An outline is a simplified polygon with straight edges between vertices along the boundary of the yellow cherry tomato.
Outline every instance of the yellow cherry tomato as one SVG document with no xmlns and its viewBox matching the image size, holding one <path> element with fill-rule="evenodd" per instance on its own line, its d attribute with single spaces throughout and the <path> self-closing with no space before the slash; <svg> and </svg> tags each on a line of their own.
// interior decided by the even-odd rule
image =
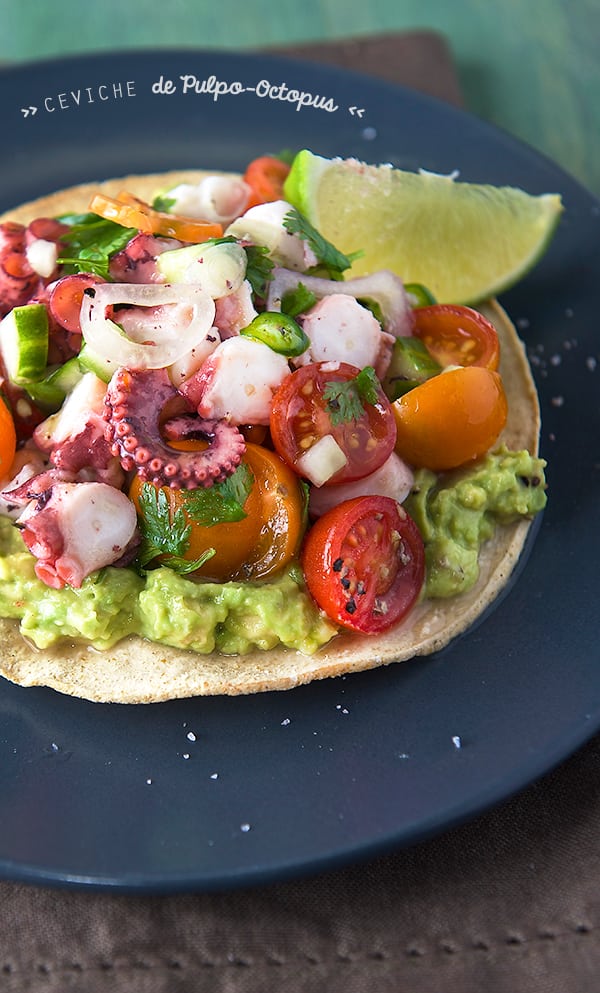
<svg viewBox="0 0 600 993">
<path fill-rule="evenodd" d="M 397 426 L 396 452 L 412 466 L 429 468 L 435 471 L 446 471 L 463 465 L 483 455 L 494 443 L 505 425 L 508 411 L 507 402 L 500 374 L 482 367 L 469 366 L 442 373 L 409 391 L 392 404 Z"/>
<path fill-rule="evenodd" d="M 248 443 L 242 461 L 248 465 L 254 478 L 251 490 L 244 506 L 246 517 L 240 521 L 207 526 L 196 523 L 186 515 L 187 521 L 192 527 L 189 547 L 183 557 L 188 560 L 198 559 L 207 548 L 214 548 L 217 552 L 193 575 L 220 582 L 231 580 L 252 580 L 265 577 L 277 571 L 292 560 L 298 551 L 304 525 L 304 500 L 300 481 L 294 472 L 273 452 L 258 445 Z M 181 507 L 185 510 L 185 497 L 189 492 L 163 486 L 173 514 Z M 130 497 L 139 509 L 139 496 L 142 484 L 139 477 L 135 477 L 130 488 Z M 174 447 L 188 450 L 201 449 L 206 445 L 201 440 L 172 443 Z"/>
</svg>

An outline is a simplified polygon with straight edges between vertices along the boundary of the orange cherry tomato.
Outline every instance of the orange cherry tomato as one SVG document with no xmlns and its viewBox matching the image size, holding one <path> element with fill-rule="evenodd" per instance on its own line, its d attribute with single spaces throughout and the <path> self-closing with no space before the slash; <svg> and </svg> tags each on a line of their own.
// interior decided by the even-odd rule
<svg viewBox="0 0 600 993">
<path fill-rule="evenodd" d="M 183 557 L 189 560 L 198 559 L 207 548 L 215 548 L 217 553 L 193 574 L 199 577 L 220 582 L 231 580 L 253 580 L 265 577 L 279 570 L 295 557 L 302 537 L 304 522 L 304 497 L 298 477 L 276 454 L 255 444 L 247 444 L 243 460 L 249 467 L 254 477 L 254 482 L 244 507 L 247 516 L 240 521 L 206 526 L 187 519 L 192 528 L 189 547 Z M 185 508 L 186 491 L 163 487 L 173 513 L 181 507 Z M 173 447 L 189 450 L 205 448 L 203 441 L 172 442 Z M 139 508 L 138 500 L 142 485 L 139 477 L 135 477 L 130 488 L 130 497 Z"/>
<path fill-rule="evenodd" d="M 246 209 L 259 204 L 283 199 L 283 184 L 290 171 L 290 165 L 273 156 L 262 156 L 249 163 L 243 178 L 245 183 L 251 187 L 252 193 Z"/>
<path fill-rule="evenodd" d="M 444 304 L 437 304 L 414 309 L 415 326 L 412 334 L 422 341 L 433 358 L 443 367 L 451 365 L 470 366 L 480 366 L 494 371 L 498 369 L 500 356 L 499 342 L 496 329 L 483 315 L 469 307 Z"/>
<path fill-rule="evenodd" d="M 0 479 L 4 478 L 8 472 L 14 459 L 16 448 L 16 433 L 13 419 L 8 408 L 3 400 L 0 397 Z"/>
<path fill-rule="evenodd" d="M 89 207 L 90 211 L 125 227 L 135 228 L 143 233 L 172 238 L 191 243 L 200 243 L 212 238 L 222 237 L 223 229 L 221 224 L 209 222 L 156 210 L 148 204 L 129 193 L 123 191 L 115 198 L 99 193 L 92 198 Z"/>
<path fill-rule="evenodd" d="M 430 468 L 435 471 L 445 471 L 465 464 L 483 455 L 496 441 L 506 422 L 508 406 L 501 378 L 498 373 L 476 366 L 469 366 L 442 373 L 409 391 L 392 404 L 397 426 L 396 452 L 413 466 Z"/>
</svg>

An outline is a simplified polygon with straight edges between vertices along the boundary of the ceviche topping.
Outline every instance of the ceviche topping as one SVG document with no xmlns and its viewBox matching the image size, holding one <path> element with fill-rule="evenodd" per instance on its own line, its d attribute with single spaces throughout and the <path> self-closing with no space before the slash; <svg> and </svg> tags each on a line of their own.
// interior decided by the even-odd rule
<svg viewBox="0 0 600 993">
<path fill-rule="evenodd" d="M 211 176 L 161 192 L 152 204 L 127 191 L 94 194 L 87 212 L 0 225 L 0 514 L 21 534 L 22 550 L 32 556 L 36 581 L 53 590 L 84 590 L 101 577 L 105 592 L 113 576 L 134 576 L 127 595 L 141 597 L 158 585 L 206 598 L 223 583 L 240 590 L 286 579 L 321 621 L 320 633 L 285 642 L 314 650 L 340 628 L 375 635 L 402 621 L 425 595 L 456 595 L 478 579 L 473 563 L 461 584 L 455 567 L 447 591 L 429 549 L 440 547 L 440 492 L 457 487 L 480 521 L 476 547 L 491 534 L 494 514 L 504 523 L 540 511 L 545 501 L 542 459 L 520 452 L 514 502 L 488 499 L 476 509 L 483 474 L 499 474 L 506 495 L 513 462 L 498 441 L 507 419 L 507 401 L 499 368 L 500 346 L 495 326 L 475 309 L 435 301 L 426 286 L 404 284 L 400 274 L 385 269 L 345 278 L 362 251 L 344 253 L 328 241 L 285 194 L 290 163 L 264 155 L 249 165 L 243 177 Z M 146 620 L 143 635 L 172 643 L 172 634 L 151 632 Z M 103 646 L 112 642 L 106 632 L 94 642 Z M 439 555 L 454 562 L 445 545 Z"/>
</svg>

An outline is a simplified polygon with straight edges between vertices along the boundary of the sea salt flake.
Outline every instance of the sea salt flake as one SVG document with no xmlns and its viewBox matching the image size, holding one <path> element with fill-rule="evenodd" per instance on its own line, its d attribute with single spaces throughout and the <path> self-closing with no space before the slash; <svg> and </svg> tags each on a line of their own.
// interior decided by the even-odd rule
<svg viewBox="0 0 600 993">
<path fill-rule="evenodd" d="M 460 749 L 462 746 L 462 744 L 460 736 L 456 735 L 452 737 L 452 741 L 456 749 Z"/>
<path fill-rule="evenodd" d="M 216 772 L 215 772 L 211 774 L 210 777 L 213 780 L 217 780 L 219 774 Z"/>
<path fill-rule="evenodd" d="M 194 742 L 197 740 L 197 736 L 194 732 L 190 731 L 186 736 L 189 741 Z"/>
<path fill-rule="evenodd" d="M 184 760 L 189 760 L 190 758 L 190 753 L 183 753 L 183 756 L 182 756 Z"/>
<path fill-rule="evenodd" d="M 251 829 L 251 825 L 248 823 L 242 823 L 240 826 L 240 830 L 244 833 L 248 833 Z"/>
<path fill-rule="evenodd" d="M 281 726 L 287 726 L 291 724 L 291 722 L 290 718 L 286 718 L 281 721 Z"/>
<path fill-rule="evenodd" d="M 149 778 L 146 780 L 146 784 L 149 785 L 151 785 L 153 781 L 151 780 L 153 779 Z"/>
</svg>

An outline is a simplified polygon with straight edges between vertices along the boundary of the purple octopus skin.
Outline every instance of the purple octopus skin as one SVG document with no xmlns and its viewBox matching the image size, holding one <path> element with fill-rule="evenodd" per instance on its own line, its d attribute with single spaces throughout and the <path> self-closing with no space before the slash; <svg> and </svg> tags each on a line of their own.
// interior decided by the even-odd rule
<svg viewBox="0 0 600 993">
<path fill-rule="evenodd" d="M 109 270 L 111 279 L 117 282 L 140 283 L 153 283 L 161 281 L 156 264 L 157 257 L 166 251 L 180 248 L 183 243 L 174 239 L 166 239 L 140 233 L 132 238 L 125 247 L 112 257 Z"/>
<path fill-rule="evenodd" d="M 0 298 L 2 302 L 0 309 L 0 317 L 6 316 L 14 307 L 26 304 L 39 286 L 41 282 L 39 275 L 29 265 L 26 254 L 26 241 L 27 229 L 23 225 L 11 222 L 6 222 L 0 225 Z"/>
<path fill-rule="evenodd" d="M 122 367 L 115 372 L 109 384 L 105 400 L 106 438 L 125 471 L 135 470 L 142 481 L 178 489 L 206 488 L 224 480 L 235 471 L 245 450 L 245 442 L 240 430 L 224 420 L 205 420 L 192 413 L 187 415 L 181 423 L 179 417 L 170 418 L 170 440 L 193 436 L 204 438 L 210 443 L 203 451 L 182 451 L 169 447 L 161 431 L 161 422 L 168 404 L 183 399 L 171 382 L 166 369 L 150 370 L 134 370 Z"/>
</svg>

